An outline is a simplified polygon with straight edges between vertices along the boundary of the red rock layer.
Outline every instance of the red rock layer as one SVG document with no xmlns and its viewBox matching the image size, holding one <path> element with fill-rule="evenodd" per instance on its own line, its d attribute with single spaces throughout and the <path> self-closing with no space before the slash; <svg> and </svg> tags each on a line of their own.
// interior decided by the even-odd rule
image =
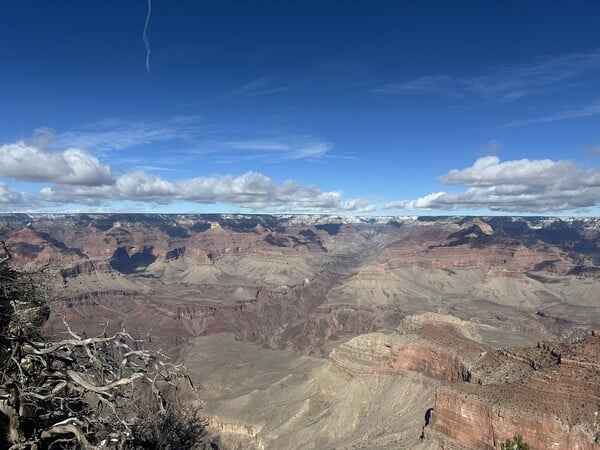
<svg viewBox="0 0 600 450">
<path fill-rule="evenodd" d="M 497 449 L 503 441 L 517 434 L 521 434 L 526 442 L 534 449 L 559 449 L 598 450 L 600 446 L 593 441 L 594 436 L 590 436 L 589 431 L 572 426 L 552 417 L 538 417 L 522 414 L 522 412 L 508 409 L 501 406 L 493 406 L 486 402 L 458 391 L 449 389 L 439 389 L 436 396 L 435 406 L 431 417 L 432 429 L 464 445 L 474 449 Z"/>
<path fill-rule="evenodd" d="M 600 450 L 600 372 L 597 363 L 600 359 L 600 337 L 593 335 L 576 344 L 560 344 L 542 343 L 531 349 L 513 349 L 495 352 L 503 366 L 498 364 L 484 376 L 485 365 L 477 365 L 479 384 L 467 383 L 457 383 L 438 389 L 431 422 L 431 430 L 470 448 L 493 449 L 506 439 L 520 433 L 533 448 Z M 511 380 L 511 372 L 520 371 L 520 376 Z M 526 372 L 518 365 L 527 366 Z"/>
</svg>

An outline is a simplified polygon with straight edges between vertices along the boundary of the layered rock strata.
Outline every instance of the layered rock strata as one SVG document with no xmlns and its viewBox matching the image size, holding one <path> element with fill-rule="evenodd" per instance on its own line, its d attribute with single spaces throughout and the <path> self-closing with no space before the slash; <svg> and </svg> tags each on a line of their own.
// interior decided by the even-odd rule
<svg viewBox="0 0 600 450">
<path fill-rule="evenodd" d="M 600 403 L 600 338 L 594 333 L 582 341 L 570 344 L 562 343 L 540 342 L 536 347 L 493 349 L 483 342 L 478 330 L 481 326 L 451 317 L 429 313 L 405 318 L 395 333 L 371 333 L 357 337 L 335 348 L 330 355 L 331 364 L 352 375 L 360 377 L 401 375 L 404 371 L 414 371 L 443 382 L 437 391 L 431 413 L 427 413 L 427 404 L 423 408 L 423 414 L 428 416 L 423 435 L 426 442 L 434 443 L 449 440 L 458 446 L 476 449 L 495 449 L 508 438 L 520 433 L 533 448 L 580 449 L 584 450 L 599 449 L 600 431 L 599 413 Z"/>
</svg>

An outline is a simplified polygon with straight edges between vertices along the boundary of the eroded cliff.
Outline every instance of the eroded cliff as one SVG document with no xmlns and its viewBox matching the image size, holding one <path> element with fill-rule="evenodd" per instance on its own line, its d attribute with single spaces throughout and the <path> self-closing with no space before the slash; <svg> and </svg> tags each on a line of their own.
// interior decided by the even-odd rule
<svg viewBox="0 0 600 450">
<path fill-rule="evenodd" d="M 331 448 L 377 445 L 384 448 L 402 445 L 490 447 L 519 431 L 534 447 L 595 448 L 598 407 L 598 357 L 590 330 L 600 326 L 600 223 L 599 219 L 507 218 L 346 218 L 319 216 L 153 215 L 7 215 L 0 217 L 0 238 L 6 241 L 17 263 L 33 270 L 42 268 L 55 285 L 57 295 L 47 332 L 62 333 L 64 317 L 72 326 L 91 335 L 104 328 L 126 328 L 136 335 L 151 336 L 153 344 L 172 351 L 191 367 L 203 358 L 220 377 L 209 384 L 211 372 L 198 374 L 198 382 L 207 384 L 202 396 L 212 399 L 206 410 L 214 412 L 213 423 L 232 434 L 251 429 L 244 442 L 267 448 L 303 445 Z M 224 350 L 249 343 L 295 353 L 280 369 L 285 375 L 263 386 L 254 375 L 246 385 L 240 377 L 223 386 L 226 373 L 261 372 L 251 360 L 220 368 Z M 202 357 L 191 350 L 199 340 L 231 335 L 218 349 L 204 348 Z M 300 354 L 317 356 L 302 373 L 293 361 Z M 287 409 L 273 416 L 276 398 Z M 312 440 L 301 434 L 308 427 L 318 435 Z M 304 386 L 293 392 L 287 389 L 295 383 Z M 325 426 L 336 432 L 318 433 Z M 336 391 L 345 386 L 347 397 Z"/>
</svg>

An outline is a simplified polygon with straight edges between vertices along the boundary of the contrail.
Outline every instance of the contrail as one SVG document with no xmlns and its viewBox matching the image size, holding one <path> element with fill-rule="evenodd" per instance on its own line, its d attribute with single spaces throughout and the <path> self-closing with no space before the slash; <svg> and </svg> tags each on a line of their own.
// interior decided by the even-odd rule
<svg viewBox="0 0 600 450">
<path fill-rule="evenodd" d="M 145 45 L 146 53 L 146 69 L 149 74 L 150 72 L 150 57 L 151 51 L 150 42 L 147 34 L 148 26 L 150 21 L 152 8 L 151 0 L 147 0 L 147 14 L 144 26 L 143 33 L 143 40 Z"/>
</svg>

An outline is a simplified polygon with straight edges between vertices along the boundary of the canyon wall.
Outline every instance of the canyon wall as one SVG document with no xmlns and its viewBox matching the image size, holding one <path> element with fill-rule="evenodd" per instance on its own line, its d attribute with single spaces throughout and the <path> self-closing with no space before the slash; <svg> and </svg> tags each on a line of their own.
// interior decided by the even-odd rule
<svg viewBox="0 0 600 450">
<path fill-rule="evenodd" d="M 124 327 L 194 366 L 188 349 L 200 338 L 228 334 L 236 342 L 319 357 L 328 367 L 317 374 L 302 373 L 304 413 L 286 418 L 285 423 L 317 427 L 328 423 L 324 416 L 346 417 L 349 423 L 331 422 L 341 432 L 323 438 L 324 448 L 381 442 L 387 445 L 416 442 L 424 425 L 422 444 L 456 445 L 466 448 L 491 448 L 518 432 L 536 448 L 597 448 L 600 373 L 595 330 L 600 327 L 600 218 L 442 217 L 349 218 L 321 216 L 202 215 L 0 215 L 0 239 L 5 240 L 15 263 L 26 270 L 44 271 L 55 292 L 47 333 L 58 334 L 64 332 L 63 317 L 76 329 L 92 335 L 108 327 L 109 331 Z M 232 432 L 250 425 L 263 445 L 292 444 L 281 437 L 267 410 L 256 414 L 265 418 L 260 424 L 236 415 L 237 404 L 227 401 L 228 387 L 221 387 L 226 412 L 215 406 L 214 424 Z M 413 399 L 403 418 L 387 418 L 394 410 L 378 411 L 361 384 L 369 381 L 381 402 L 388 401 L 390 386 L 401 386 L 402 394 Z M 341 381 L 354 385 L 361 396 L 359 409 L 351 412 L 334 410 L 330 396 L 350 409 L 352 398 L 342 400 L 331 393 Z M 311 376 L 319 377 L 325 389 L 312 398 Z M 409 385 L 425 379 L 418 391 L 428 402 L 422 405 Z M 239 398 L 261 397 L 250 385 Z M 359 431 L 362 417 L 367 417 L 371 432 Z M 402 396 L 397 393 L 390 404 L 401 409 Z M 292 424 L 281 433 L 299 434 Z M 385 422 L 394 431 L 387 435 L 381 424 Z"/>
</svg>

